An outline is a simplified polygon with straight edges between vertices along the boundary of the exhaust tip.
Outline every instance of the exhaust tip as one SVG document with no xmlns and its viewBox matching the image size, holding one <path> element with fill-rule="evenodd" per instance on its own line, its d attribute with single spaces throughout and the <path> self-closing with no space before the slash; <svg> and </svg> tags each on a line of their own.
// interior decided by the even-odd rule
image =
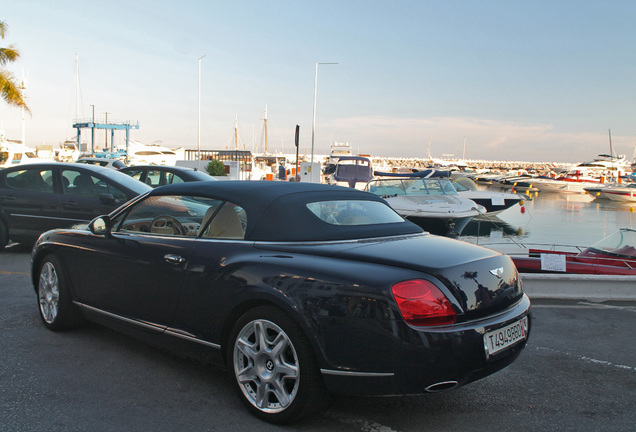
<svg viewBox="0 0 636 432">
<path fill-rule="evenodd" d="M 433 384 L 427 387 L 425 390 L 432 393 L 439 392 L 447 391 L 455 388 L 459 386 L 457 381 L 444 381 L 446 382 L 441 382 Z"/>
</svg>

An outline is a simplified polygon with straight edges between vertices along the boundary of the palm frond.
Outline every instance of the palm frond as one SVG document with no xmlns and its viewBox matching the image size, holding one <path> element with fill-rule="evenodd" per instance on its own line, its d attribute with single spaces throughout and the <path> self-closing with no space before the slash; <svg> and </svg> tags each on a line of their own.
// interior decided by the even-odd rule
<svg viewBox="0 0 636 432">
<path fill-rule="evenodd" d="M 22 91 L 16 83 L 17 82 L 14 76 L 9 72 L 4 70 L 0 70 L 0 93 L 2 97 L 8 104 L 25 109 L 26 111 L 31 112 L 26 104 Z"/>
<path fill-rule="evenodd" d="M 5 65 L 9 62 L 13 62 L 17 60 L 20 56 L 19 50 L 15 49 L 13 45 L 8 46 L 10 47 L 4 48 L 0 48 L 0 65 Z"/>
</svg>

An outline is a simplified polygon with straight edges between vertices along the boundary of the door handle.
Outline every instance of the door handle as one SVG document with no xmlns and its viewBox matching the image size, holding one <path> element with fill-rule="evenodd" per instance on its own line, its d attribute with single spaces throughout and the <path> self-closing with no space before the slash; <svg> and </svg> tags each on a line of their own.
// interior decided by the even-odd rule
<svg viewBox="0 0 636 432">
<path fill-rule="evenodd" d="M 164 256 L 164 260 L 169 263 L 177 265 L 182 264 L 186 261 L 186 259 L 178 255 L 174 254 L 167 254 Z"/>
</svg>

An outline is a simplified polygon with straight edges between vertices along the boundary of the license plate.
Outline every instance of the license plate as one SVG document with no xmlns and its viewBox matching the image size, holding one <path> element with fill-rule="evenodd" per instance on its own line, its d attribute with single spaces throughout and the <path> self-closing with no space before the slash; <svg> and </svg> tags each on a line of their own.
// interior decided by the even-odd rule
<svg viewBox="0 0 636 432">
<path fill-rule="evenodd" d="M 528 318 L 526 317 L 514 323 L 502 328 L 485 333 L 484 338 L 484 343 L 486 358 L 488 358 L 502 351 L 518 342 L 527 339 L 528 322 Z"/>
</svg>

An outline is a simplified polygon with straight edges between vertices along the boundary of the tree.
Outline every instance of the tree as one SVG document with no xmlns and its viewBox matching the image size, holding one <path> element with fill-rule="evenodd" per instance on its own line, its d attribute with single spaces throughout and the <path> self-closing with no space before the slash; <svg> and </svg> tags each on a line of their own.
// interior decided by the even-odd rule
<svg viewBox="0 0 636 432">
<path fill-rule="evenodd" d="M 23 88 L 12 73 L 4 69 L 4 66 L 11 62 L 15 62 L 20 56 L 19 51 L 12 45 L 6 48 L 0 47 L 0 92 L 3 98 L 8 104 L 23 108 L 28 111 L 30 111 L 25 101 L 23 94 Z M 4 39 L 9 27 L 4 21 L 0 21 L 0 39 Z"/>
</svg>

